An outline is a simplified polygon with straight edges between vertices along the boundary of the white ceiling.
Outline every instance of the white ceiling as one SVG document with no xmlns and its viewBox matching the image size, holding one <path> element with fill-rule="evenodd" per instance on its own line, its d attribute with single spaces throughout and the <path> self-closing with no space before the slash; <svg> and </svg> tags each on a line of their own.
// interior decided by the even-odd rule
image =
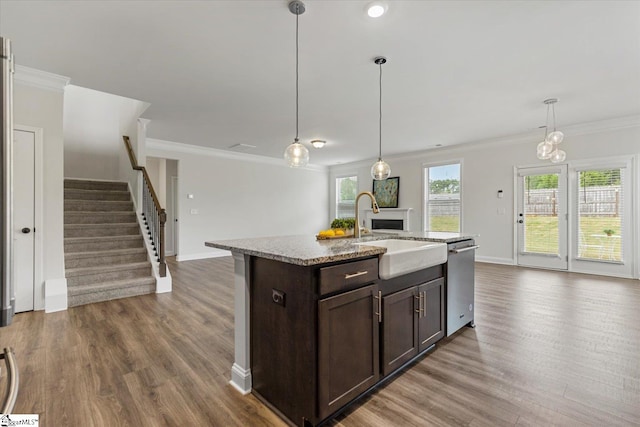
<svg viewBox="0 0 640 427">
<path fill-rule="evenodd" d="M 368 18 L 364 11 L 367 1 L 305 0 L 307 10 L 300 18 L 300 140 L 325 139 L 329 142 L 323 150 L 310 149 L 311 163 L 328 165 L 376 157 L 378 148 L 378 68 L 371 60 L 381 54 L 390 60 L 383 68 L 383 155 L 389 155 L 524 133 L 545 124 L 544 98 L 558 97 L 557 113 L 559 126 L 640 114 L 640 1 L 388 1 L 388 13 L 377 19 Z M 295 134 L 295 16 L 289 12 L 286 1 L 0 1 L 0 28 L 3 36 L 12 38 L 17 64 L 69 76 L 74 84 L 152 103 L 143 116 L 151 120 L 149 137 L 225 149 L 239 142 L 258 146 L 250 153 L 280 158 Z"/>
</svg>

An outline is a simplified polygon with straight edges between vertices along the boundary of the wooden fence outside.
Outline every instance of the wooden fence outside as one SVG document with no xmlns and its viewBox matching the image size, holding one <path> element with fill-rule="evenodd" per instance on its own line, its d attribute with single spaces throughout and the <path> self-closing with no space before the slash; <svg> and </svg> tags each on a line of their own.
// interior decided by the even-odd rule
<svg viewBox="0 0 640 427">
<path fill-rule="evenodd" d="M 621 189 L 620 186 L 602 186 L 600 187 L 586 187 L 580 188 L 578 203 L 581 216 L 593 216 L 618 217 L 622 207 Z M 557 216 L 558 207 L 557 204 L 557 189 L 534 189 L 525 191 L 525 212 L 527 215 L 550 216 Z"/>
</svg>

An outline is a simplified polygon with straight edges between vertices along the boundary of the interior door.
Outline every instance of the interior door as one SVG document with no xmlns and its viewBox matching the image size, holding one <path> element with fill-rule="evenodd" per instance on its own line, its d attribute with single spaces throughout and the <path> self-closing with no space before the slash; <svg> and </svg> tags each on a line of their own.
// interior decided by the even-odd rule
<svg viewBox="0 0 640 427">
<path fill-rule="evenodd" d="M 517 206 L 516 210 L 517 244 L 517 265 L 564 270 L 568 269 L 567 236 L 567 223 L 568 219 L 567 210 L 567 165 L 554 165 L 549 167 L 531 168 L 518 168 L 517 173 Z"/>
<path fill-rule="evenodd" d="M 170 232 L 172 236 L 172 253 L 177 256 L 178 253 L 178 214 L 179 210 L 178 202 L 179 204 L 178 187 L 178 176 L 172 176 L 171 179 L 172 208 L 171 217 L 169 220 Z"/>
<path fill-rule="evenodd" d="M 34 310 L 34 281 L 35 247 L 34 229 L 35 215 L 35 133 L 16 129 L 14 133 L 14 214 L 13 229 L 14 249 L 14 276 L 16 295 L 15 313 Z"/>
</svg>

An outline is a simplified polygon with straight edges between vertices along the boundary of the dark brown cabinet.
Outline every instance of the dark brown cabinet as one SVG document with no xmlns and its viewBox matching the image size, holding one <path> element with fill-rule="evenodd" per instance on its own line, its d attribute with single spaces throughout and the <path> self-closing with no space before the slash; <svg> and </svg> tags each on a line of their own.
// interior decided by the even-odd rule
<svg viewBox="0 0 640 427">
<path fill-rule="evenodd" d="M 418 297 L 418 301 L 422 306 L 422 310 L 419 310 L 418 317 L 418 352 L 425 350 L 444 337 L 445 330 L 444 303 L 444 295 L 445 291 L 443 278 L 423 284 L 417 287 Z"/>
<path fill-rule="evenodd" d="M 416 286 L 383 297 L 382 302 L 383 317 L 382 328 L 382 374 L 386 375 L 400 367 L 418 354 L 418 319 L 416 311 Z"/>
<path fill-rule="evenodd" d="M 382 374 L 386 376 L 400 367 L 439 340 L 444 336 L 444 279 L 440 278 L 421 285 L 408 288 L 383 297 L 382 302 L 383 307 L 382 336 Z"/>
<path fill-rule="evenodd" d="M 251 257 L 250 300 L 252 392 L 296 425 L 315 425 L 376 384 L 379 379 L 379 320 L 378 259 L 375 257 L 318 266 L 302 266 L 256 257 Z"/>
<path fill-rule="evenodd" d="M 380 382 L 383 377 L 400 368 L 444 336 L 444 282 L 442 265 L 385 281 L 378 280 L 378 257 L 372 257 L 320 265 L 302 266 L 251 256 L 250 273 L 250 337 L 252 392 L 294 425 L 303 426 L 317 425 Z"/>
<path fill-rule="evenodd" d="M 318 385 L 319 393 L 318 398 L 320 418 L 325 418 L 374 385 L 379 379 L 378 285 L 371 285 L 321 300 L 318 305 L 318 353 Z"/>
</svg>

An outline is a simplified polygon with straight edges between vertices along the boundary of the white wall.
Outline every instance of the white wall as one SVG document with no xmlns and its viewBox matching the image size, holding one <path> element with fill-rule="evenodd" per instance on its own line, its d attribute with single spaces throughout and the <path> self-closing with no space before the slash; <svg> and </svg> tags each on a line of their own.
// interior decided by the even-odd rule
<svg viewBox="0 0 640 427">
<path fill-rule="evenodd" d="M 64 148 L 63 131 L 63 91 L 49 90 L 22 84 L 17 77 L 14 89 L 14 120 L 16 124 L 24 125 L 43 129 L 44 142 L 43 153 L 44 158 L 42 175 L 43 179 L 43 229 L 36 232 L 43 232 L 43 283 L 36 284 L 36 292 L 41 292 L 44 298 L 44 282 L 58 282 L 65 283 L 63 241 L 63 152 Z"/>
<path fill-rule="evenodd" d="M 106 180 L 122 180 L 119 160 L 123 144 L 122 135 L 126 134 L 136 120 L 149 105 L 148 103 L 72 85 L 68 85 L 65 90 L 64 115 L 64 154 L 65 166 L 64 171 L 65 177 Z"/>
<path fill-rule="evenodd" d="M 223 254 L 227 252 L 204 247 L 204 241 L 281 235 L 312 234 L 327 226 L 328 186 L 328 171 L 324 168 L 290 169 L 281 160 L 227 152 L 171 142 L 147 139 L 147 155 L 178 160 L 179 190 L 179 228 L 178 259 L 182 260 Z M 194 194 L 194 199 L 188 199 L 186 194 Z"/>
<path fill-rule="evenodd" d="M 462 161 L 462 203 L 463 209 L 462 232 L 479 234 L 477 241 L 480 245 L 477 258 L 495 262 L 513 263 L 514 186 L 513 173 L 514 166 L 530 166 L 549 165 L 549 161 L 538 160 L 536 156 L 536 146 L 543 136 L 538 133 L 531 135 L 484 142 L 478 144 L 433 150 L 396 157 L 385 157 L 392 170 L 391 176 L 400 176 L 399 208 L 414 208 L 410 222 L 412 231 L 422 230 L 423 217 L 422 194 L 422 170 L 424 164 L 448 161 Z M 567 161 L 623 155 L 640 155 L 640 118 L 634 117 L 562 129 L 566 134 L 562 147 L 567 153 Z M 359 190 L 371 190 L 372 182 L 369 170 L 375 159 L 368 161 L 330 167 L 330 200 L 329 217 L 335 217 L 335 177 L 353 173 L 358 174 Z M 638 189 L 640 183 L 636 177 L 634 204 L 638 206 Z M 497 199 L 497 190 L 503 190 L 505 198 Z M 498 215 L 498 208 L 505 208 L 506 215 Z M 635 252 L 640 254 L 640 247 Z"/>
</svg>

